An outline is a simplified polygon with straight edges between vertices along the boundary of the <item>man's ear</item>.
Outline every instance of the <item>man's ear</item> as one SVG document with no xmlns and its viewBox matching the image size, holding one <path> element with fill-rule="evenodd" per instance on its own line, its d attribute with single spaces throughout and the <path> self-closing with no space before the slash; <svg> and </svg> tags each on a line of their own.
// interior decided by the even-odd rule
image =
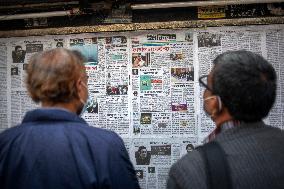
<svg viewBox="0 0 284 189">
<path fill-rule="evenodd" d="M 76 88 L 76 93 L 78 97 L 80 97 L 82 92 L 83 92 L 84 89 L 83 88 L 82 82 L 84 82 L 79 78 L 76 82 L 75 84 Z"/>
</svg>

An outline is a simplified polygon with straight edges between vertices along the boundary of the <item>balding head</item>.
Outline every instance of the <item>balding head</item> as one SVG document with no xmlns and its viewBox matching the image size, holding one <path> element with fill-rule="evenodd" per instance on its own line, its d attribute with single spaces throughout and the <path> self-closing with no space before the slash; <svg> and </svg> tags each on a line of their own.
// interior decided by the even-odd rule
<svg viewBox="0 0 284 189">
<path fill-rule="evenodd" d="M 83 56 L 78 52 L 76 52 L 62 48 L 57 48 L 39 53 L 32 57 L 29 63 L 27 71 L 27 80 L 26 80 L 28 92 L 29 92 L 32 99 L 36 102 L 64 103 L 68 103 L 73 99 L 78 97 L 76 85 L 77 80 L 82 77 L 86 77 L 86 74 L 83 62 L 84 60 Z"/>
</svg>

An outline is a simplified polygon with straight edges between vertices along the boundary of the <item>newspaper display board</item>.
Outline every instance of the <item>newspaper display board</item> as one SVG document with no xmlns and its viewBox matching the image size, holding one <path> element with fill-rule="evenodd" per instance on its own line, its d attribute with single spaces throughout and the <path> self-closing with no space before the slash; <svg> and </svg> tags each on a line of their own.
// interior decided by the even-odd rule
<svg viewBox="0 0 284 189">
<path fill-rule="evenodd" d="M 284 129 L 284 92 L 284 25 L 270 25 L 268 26 L 236 27 L 225 27 L 201 29 L 159 30 L 130 32 L 126 33 L 96 34 L 92 33 L 60 36 L 48 36 L 17 38 L 6 38 L 0 39 L 0 66 L 1 82 L 0 131 L 20 123 L 26 111 L 39 107 L 39 105 L 32 102 L 25 88 L 25 70 L 31 55 L 52 48 L 63 47 L 80 51 L 87 59 L 85 65 L 89 78 L 88 84 L 90 100 L 84 118 L 90 125 L 111 130 L 117 133 L 123 138 L 131 160 L 135 168 L 140 185 L 144 189 L 165 189 L 167 176 L 170 166 L 184 155 L 202 143 L 204 139 L 214 128 L 214 124 L 204 113 L 202 103 L 203 89 L 199 86 L 198 79 L 201 75 L 207 74 L 212 67 L 212 61 L 218 54 L 230 50 L 246 49 L 262 55 L 270 61 L 276 70 L 278 78 L 277 98 L 274 106 L 270 114 L 265 120 L 269 124 Z"/>
</svg>

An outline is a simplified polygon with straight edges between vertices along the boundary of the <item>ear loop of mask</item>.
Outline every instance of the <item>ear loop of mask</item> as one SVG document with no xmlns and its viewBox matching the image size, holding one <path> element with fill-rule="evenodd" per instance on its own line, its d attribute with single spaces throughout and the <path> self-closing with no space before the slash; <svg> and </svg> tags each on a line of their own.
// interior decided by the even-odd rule
<svg viewBox="0 0 284 189">
<path fill-rule="evenodd" d="M 87 85 L 83 82 L 81 82 L 82 86 L 86 88 L 88 91 L 88 89 Z M 79 100 L 84 104 L 87 102 L 84 102 L 81 98 Z"/>
<path fill-rule="evenodd" d="M 217 97 L 218 103 L 218 112 L 220 112 L 222 108 L 222 102 L 220 96 L 216 95 L 212 96 L 211 96 L 204 99 L 204 101 L 206 101 L 210 99 L 212 99 L 216 97 Z"/>
<path fill-rule="evenodd" d="M 222 109 L 222 102 L 220 96 L 217 96 L 218 103 L 219 113 Z"/>
<path fill-rule="evenodd" d="M 81 117 L 82 117 L 87 108 L 88 105 L 90 100 L 89 98 L 89 94 L 88 94 L 86 102 L 84 102 L 81 98 L 79 99 L 80 101 L 83 105 L 83 107 L 79 115 Z M 88 91 L 88 89 L 87 85 L 83 82 L 82 81 L 82 86 L 84 86 Z"/>
</svg>

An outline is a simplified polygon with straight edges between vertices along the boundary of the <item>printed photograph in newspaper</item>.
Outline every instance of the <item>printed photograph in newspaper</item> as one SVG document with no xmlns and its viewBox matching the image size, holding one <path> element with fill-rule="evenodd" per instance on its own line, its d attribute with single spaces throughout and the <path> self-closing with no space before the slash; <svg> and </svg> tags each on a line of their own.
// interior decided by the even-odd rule
<svg viewBox="0 0 284 189">
<path fill-rule="evenodd" d="M 75 45 L 71 47 L 73 50 L 77 50 L 82 53 L 82 54 L 87 60 L 86 65 L 98 65 L 98 45 L 96 44 L 92 44 L 88 45 Z"/>
<path fill-rule="evenodd" d="M 186 102 L 182 102 L 180 103 L 172 103 L 171 105 L 173 113 L 174 112 L 187 112 L 188 109 L 187 104 Z"/>
<path fill-rule="evenodd" d="M 194 70 L 192 65 L 191 67 L 187 68 L 171 68 L 171 82 L 185 82 L 194 81 Z"/>
<path fill-rule="evenodd" d="M 128 85 L 116 85 L 110 86 L 112 85 L 107 85 L 106 90 L 107 95 L 127 95 L 128 93 Z"/>
<path fill-rule="evenodd" d="M 88 102 L 86 110 L 88 113 L 98 113 L 98 104 L 96 100 L 94 99 L 90 99 Z"/>
<path fill-rule="evenodd" d="M 221 46 L 221 35 L 219 34 L 210 33 L 206 32 L 205 32 L 198 34 L 198 47 L 208 47 Z"/>
<path fill-rule="evenodd" d="M 141 75 L 140 78 L 140 87 L 141 91 L 150 90 L 151 90 L 152 87 L 151 82 L 151 76 L 147 75 Z"/>
<path fill-rule="evenodd" d="M 151 124 L 152 120 L 152 113 L 141 113 L 140 123 L 143 124 Z"/>
<path fill-rule="evenodd" d="M 134 68 L 147 67 L 150 63 L 150 53 L 133 53 L 132 56 L 132 67 Z"/>
<path fill-rule="evenodd" d="M 16 75 L 20 74 L 18 72 L 18 67 L 12 67 L 11 70 L 11 76 Z"/>
<path fill-rule="evenodd" d="M 139 179 L 143 179 L 143 170 L 135 170 L 136 174 L 136 177 Z"/>
<path fill-rule="evenodd" d="M 13 63 L 24 63 L 26 52 L 27 51 L 23 50 L 22 46 L 18 45 L 16 47 L 15 45 L 15 50 L 12 51 L 12 59 Z"/>
<path fill-rule="evenodd" d="M 144 146 L 139 146 L 137 151 L 135 153 L 136 165 L 149 165 L 150 163 L 151 156 L 151 152 L 147 151 L 147 148 Z"/>
<path fill-rule="evenodd" d="M 23 64 L 23 70 L 27 70 L 28 64 Z"/>
</svg>

